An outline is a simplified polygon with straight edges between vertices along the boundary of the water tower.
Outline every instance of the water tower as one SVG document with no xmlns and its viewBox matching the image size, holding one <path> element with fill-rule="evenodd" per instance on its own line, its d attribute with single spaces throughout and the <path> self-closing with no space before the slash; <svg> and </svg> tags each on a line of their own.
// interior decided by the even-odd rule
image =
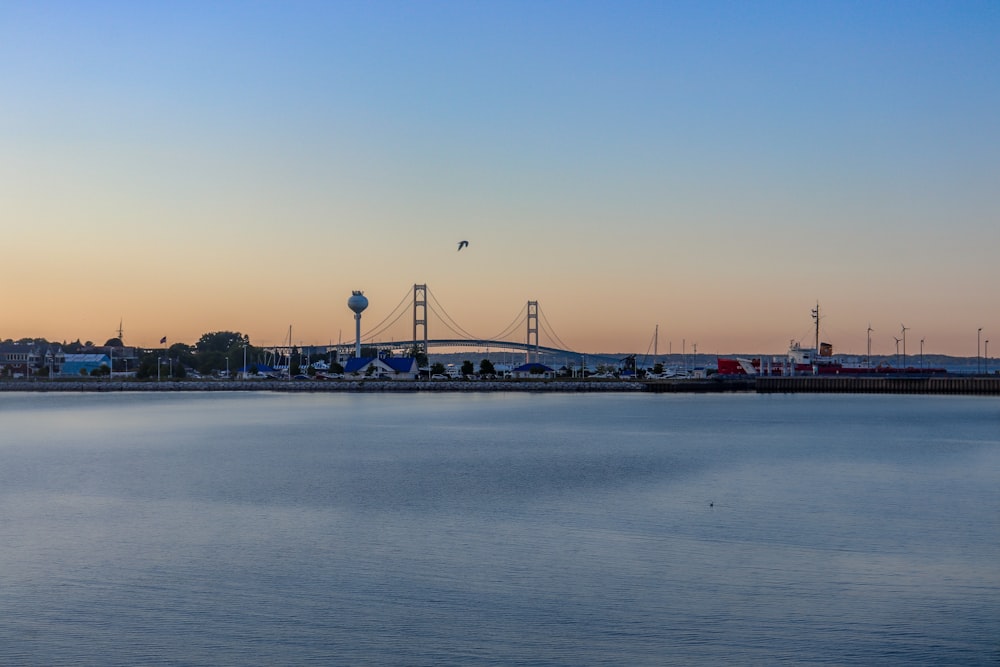
<svg viewBox="0 0 1000 667">
<path fill-rule="evenodd" d="M 368 299 L 364 296 L 362 291 L 354 290 L 348 301 L 348 307 L 355 313 L 356 329 L 356 334 L 355 357 L 360 359 L 361 355 L 361 314 L 369 305 Z"/>
</svg>

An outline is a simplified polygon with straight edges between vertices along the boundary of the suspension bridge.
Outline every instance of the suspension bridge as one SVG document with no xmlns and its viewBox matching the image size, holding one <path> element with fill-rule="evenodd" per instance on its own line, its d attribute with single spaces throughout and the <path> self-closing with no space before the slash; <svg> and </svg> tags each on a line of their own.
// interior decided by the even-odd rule
<svg viewBox="0 0 1000 667">
<path fill-rule="evenodd" d="M 574 351 L 559 338 L 536 301 L 527 301 L 525 306 L 503 330 L 489 337 L 478 337 L 465 330 L 447 311 L 426 284 L 414 284 L 412 290 L 408 290 L 393 310 L 378 323 L 361 333 L 361 346 L 405 354 L 417 351 L 427 353 L 433 348 L 475 348 L 499 351 L 524 352 L 526 361 L 537 361 L 545 355 L 583 357 L 581 353 Z M 412 317 L 412 338 L 399 340 L 389 337 L 391 331 L 398 331 L 401 320 L 409 313 Z M 355 341 L 331 346 L 341 357 L 354 355 Z M 446 332 L 446 337 L 431 337 L 429 329 L 430 314 Z"/>
</svg>

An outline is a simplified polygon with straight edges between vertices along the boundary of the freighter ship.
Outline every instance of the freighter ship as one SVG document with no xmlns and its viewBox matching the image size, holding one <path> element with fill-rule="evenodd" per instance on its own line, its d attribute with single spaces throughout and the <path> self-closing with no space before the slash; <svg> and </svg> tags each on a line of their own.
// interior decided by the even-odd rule
<svg viewBox="0 0 1000 667">
<path fill-rule="evenodd" d="M 899 368 L 885 364 L 871 365 L 870 357 L 858 358 L 833 358 L 833 345 L 819 341 L 819 304 L 812 311 L 816 331 L 814 348 L 804 348 L 796 341 L 791 342 L 787 353 L 784 357 L 756 358 L 717 358 L 719 375 L 744 375 L 748 376 L 763 375 L 781 376 L 796 375 L 853 375 L 876 374 L 943 374 L 947 372 L 945 368 L 917 368 L 913 367 Z"/>
</svg>

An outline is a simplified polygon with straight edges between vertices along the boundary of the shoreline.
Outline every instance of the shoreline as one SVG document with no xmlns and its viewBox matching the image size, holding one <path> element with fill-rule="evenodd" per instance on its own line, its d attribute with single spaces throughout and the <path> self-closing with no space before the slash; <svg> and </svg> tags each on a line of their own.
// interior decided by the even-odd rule
<svg viewBox="0 0 1000 667">
<path fill-rule="evenodd" d="M 782 394 L 816 393 L 839 394 L 900 394 L 1000 396 L 1000 377 L 967 376 L 961 377 L 896 377 L 803 376 L 791 377 L 721 378 L 647 381 L 605 380 L 528 379 L 481 381 L 455 380 L 432 381 L 352 380 L 317 381 L 275 380 L 174 380 L 170 381 L 30 379 L 0 380 L 0 392 L 50 393 L 167 392 L 203 392 L 352 393 L 435 393 L 450 392 L 487 393 L 637 393 L 737 393 Z"/>
<path fill-rule="evenodd" d="M 621 393 L 646 391 L 643 383 L 623 381 L 605 382 L 584 382 L 544 380 L 496 381 L 432 381 L 340 380 L 333 381 L 241 380 L 209 381 L 67 381 L 28 380 L 0 381 L 0 392 L 33 392 L 37 393 L 60 392 L 98 393 L 105 392 L 242 392 L 265 391 L 289 393 L 411 393 L 436 392 L 550 392 L 583 393 L 608 392 Z"/>
</svg>

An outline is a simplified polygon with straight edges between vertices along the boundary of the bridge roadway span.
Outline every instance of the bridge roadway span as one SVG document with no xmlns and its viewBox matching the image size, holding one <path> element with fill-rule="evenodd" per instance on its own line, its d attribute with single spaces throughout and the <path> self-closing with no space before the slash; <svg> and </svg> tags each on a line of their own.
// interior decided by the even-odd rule
<svg viewBox="0 0 1000 667">
<path fill-rule="evenodd" d="M 606 355 L 588 354 L 552 347 L 529 344 L 525 342 L 516 342 L 500 340 L 454 338 L 456 339 L 431 339 L 427 340 L 428 347 L 466 347 L 514 350 L 530 352 L 535 351 L 544 354 L 580 357 L 586 356 L 593 358 L 613 358 Z M 423 347 L 424 340 L 411 341 L 363 342 L 361 347 L 375 347 L 381 349 L 389 349 L 402 351 L 411 350 L 415 345 Z M 332 346 L 339 353 L 350 355 L 354 352 L 355 344 L 341 344 Z"/>
</svg>

